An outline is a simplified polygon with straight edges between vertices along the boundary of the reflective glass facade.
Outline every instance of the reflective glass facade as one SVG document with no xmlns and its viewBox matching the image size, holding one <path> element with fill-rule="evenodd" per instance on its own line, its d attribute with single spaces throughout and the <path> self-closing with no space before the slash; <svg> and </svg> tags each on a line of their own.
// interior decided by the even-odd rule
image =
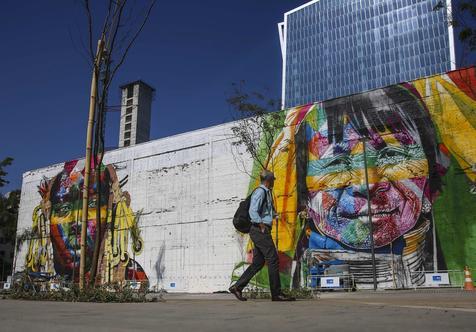
<svg viewBox="0 0 476 332">
<path fill-rule="evenodd" d="M 316 2 L 312 2 L 300 9 L 286 13 L 282 31 L 282 42 L 284 61 L 283 89 L 284 107 L 290 107 L 352 94 L 451 70 L 454 67 L 450 49 L 454 47 L 450 38 L 453 29 L 448 28 L 446 10 L 433 10 L 439 0 L 321 0 Z"/>
</svg>

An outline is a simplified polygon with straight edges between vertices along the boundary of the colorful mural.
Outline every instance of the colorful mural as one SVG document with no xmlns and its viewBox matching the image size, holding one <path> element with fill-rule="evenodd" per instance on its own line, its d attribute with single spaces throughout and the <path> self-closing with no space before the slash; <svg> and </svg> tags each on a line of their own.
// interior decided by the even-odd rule
<svg viewBox="0 0 476 332">
<path fill-rule="evenodd" d="M 59 275 L 68 280 L 78 281 L 79 277 L 80 247 L 82 204 L 82 191 L 84 175 L 84 161 L 73 160 L 64 164 L 63 170 L 51 179 L 44 179 L 38 188 L 41 199 L 40 203 L 33 212 L 32 236 L 28 243 L 28 249 L 25 268 L 32 272 L 45 272 Z M 147 277 L 142 268 L 128 252 L 138 256 L 143 249 L 143 243 L 138 226 L 136 216 L 130 208 L 130 195 L 120 188 L 127 182 L 127 178 L 120 181 L 117 177 L 115 169 L 112 165 L 100 165 L 100 189 L 96 188 L 95 177 L 95 171 L 92 171 L 89 190 L 90 197 L 88 209 L 86 259 L 87 281 L 94 266 L 92 261 L 96 237 L 101 236 L 99 240 L 100 246 L 96 274 L 96 283 L 115 283 L 130 280 L 146 281 Z M 96 223 L 99 218 L 100 224 Z"/>
<path fill-rule="evenodd" d="M 272 234 L 279 252 L 281 279 L 284 287 L 301 285 L 308 266 L 317 266 L 321 271 L 348 271 L 354 275 L 359 288 L 372 287 L 371 236 L 375 242 L 378 286 L 382 288 L 407 287 L 423 284 L 425 271 L 442 270 L 461 270 L 466 265 L 476 268 L 476 69 L 468 68 L 350 96 L 293 108 L 273 117 L 279 124 L 272 148 L 263 155 L 277 178 L 273 193 L 279 221 L 273 225 Z M 88 214 L 86 270 L 96 272 L 96 283 L 123 282 L 130 280 L 150 280 L 153 285 L 173 291 L 218 291 L 226 289 L 231 274 L 235 281 L 251 259 L 252 244 L 234 232 L 230 219 L 248 186 L 250 191 L 258 184 L 249 180 L 250 167 L 256 178 L 261 167 L 253 164 L 242 147 L 235 145 L 231 134 L 224 138 L 223 133 L 232 133 L 233 123 L 152 142 L 146 145 L 110 151 L 107 156 L 115 165 L 101 165 L 100 185 L 97 189 L 92 173 Z M 84 161 L 72 161 L 64 164 L 62 170 L 52 177 L 51 167 L 29 172 L 24 177 L 18 232 L 31 228 L 31 238 L 16 255 L 21 257 L 16 269 L 57 274 L 69 280 L 78 280 L 79 274 L 83 173 Z M 147 231 L 147 254 L 139 228 L 138 215 L 131 210 L 131 198 L 125 187 L 130 176 L 129 189 L 134 192 L 134 205 L 143 209 L 142 220 Z M 365 161 L 369 177 L 373 230 L 371 235 L 368 220 Z M 265 267 L 251 282 L 260 287 L 268 287 L 267 271 Z M 97 237 L 99 237 L 99 259 L 94 270 L 92 258 Z M 129 175 L 119 180 L 116 172 Z M 49 175 L 39 185 L 40 175 Z M 362 152 L 365 142 L 366 158 Z M 236 162 L 242 155 L 243 163 Z"/>
<path fill-rule="evenodd" d="M 424 271 L 456 269 L 461 271 L 464 265 L 476 266 L 476 197 L 475 193 L 476 173 L 476 72 L 474 67 L 350 96 L 298 107 L 286 111 L 286 119 L 267 158 L 277 178 L 274 190 L 275 205 L 281 216 L 273 232 L 280 255 L 280 266 L 283 284 L 299 285 L 302 281 L 301 261 L 317 266 L 321 269 L 344 269 L 355 275 L 358 287 L 363 288 L 372 286 L 372 268 L 370 250 L 370 228 L 368 223 L 367 196 L 363 148 L 365 144 L 377 270 L 378 286 L 383 288 L 415 286 L 424 283 Z M 265 268 L 254 281 L 257 286 L 267 287 L 267 273 Z M 233 280 L 239 275 L 239 268 L 234 271 Z M 250 189 L 257 184 L 252 181 Z"/>
</svg>

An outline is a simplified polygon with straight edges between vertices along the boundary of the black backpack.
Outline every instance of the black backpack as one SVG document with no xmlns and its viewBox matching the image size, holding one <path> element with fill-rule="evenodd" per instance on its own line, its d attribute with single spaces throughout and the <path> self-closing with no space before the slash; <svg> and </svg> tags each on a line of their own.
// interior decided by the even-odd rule
<svg viewBox="0 0 476 332">
<path fill-rule="evenodd" d="M 251 201 L 251 197 L 254 192 L 261 187 L 257 187 L 244 201 L 240 202 L 238 209 L 237 209 L 233 218 L 233 224 L 236 230 L 242 233 L 249 233 L 251 226 L 251 220 L 249 214 L 249 210 Z M 258 213 L 261 215 L 263 211 L 264 207 L 267 203 L 267 198 L 265 195 L 265 198 L 261 204 L 260 209 L 259 207 Z M 264 190 L 263 188 L 260 189 Z"/>
</svg>

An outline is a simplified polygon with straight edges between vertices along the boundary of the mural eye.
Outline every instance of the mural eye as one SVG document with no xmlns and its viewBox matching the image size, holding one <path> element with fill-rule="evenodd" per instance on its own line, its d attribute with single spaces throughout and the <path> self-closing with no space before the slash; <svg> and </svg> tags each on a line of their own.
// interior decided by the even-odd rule
<svg viewBox="0 0 476 332">
<path fill-rule="evenodd" d="M 338 167 L 347 166 L 349 165 L 349 161 L 348 158 L 344 157 L 337 157 L 330 160 L 330 161 L 326 163 L 325 167 Z"/>
<path fill-rule="evenodd" d="M 63 203 L 65 204 L 60 204 L 55 206 L 54 209 L 54 213 L 59 217 L 64 217 L 68 215 L 71 212 L 72 208 L 71 204 L 69 203 Z"/>
<path fill-rule="evenodd" d="M 406 154 L 404 150 L 400 148 L 391 147 L 387 147 L 385 148 L 379 152 L 379 159 L 394 159 L 396 158 L 401 159 L 402 157 L 406 157 Z"/>
<path fill-rule="evenodd" d="M 90 200 L 88 204 L 88 207 L 91 208 L 95 208 L 96 206 L 96 200 Z"/>
</svg>

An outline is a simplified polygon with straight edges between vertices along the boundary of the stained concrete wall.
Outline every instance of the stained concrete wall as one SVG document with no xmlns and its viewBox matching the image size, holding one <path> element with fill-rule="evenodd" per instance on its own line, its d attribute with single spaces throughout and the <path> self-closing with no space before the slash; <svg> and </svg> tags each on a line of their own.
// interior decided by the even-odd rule
<svg viewBox="0 0 476 332">
<path fill-rule="evenodd" d="M 231 219 L 239 202 L 247 193 L 249 177 L 245 171 L 251 169 L 252 161 L 240 147 L 232 146 L 232 135 L 230 127 L 234 124 L 230 123 L 153 141 L 108 152 L 104 158 L 104 164 L 114 164 L 119 180 L 128 177 L 127 184 L 121 189 L 130 192 L 132 211 L 142 211 L 139 223 L 144 244 L 144 251 L 134 258 L 144 269 L 152 286 L 162 287 L 169 291 L 194 292 L 209 292 L 223 290 L 229 286 L 234 265 L 243 260 L 243 247 L 247 241 L 235 232 Z M 52 178 L 64 168 L 63 163 L 27 172 L 23 175 L 22 194 L 19 214 L 18 233 L 32 226 L 32 212 L 40 200 L 37 187 L 43 177 Z M 23 270 L 27 248 L 26 242 L 17 254 L 16 270 Z"/>
</svg>

